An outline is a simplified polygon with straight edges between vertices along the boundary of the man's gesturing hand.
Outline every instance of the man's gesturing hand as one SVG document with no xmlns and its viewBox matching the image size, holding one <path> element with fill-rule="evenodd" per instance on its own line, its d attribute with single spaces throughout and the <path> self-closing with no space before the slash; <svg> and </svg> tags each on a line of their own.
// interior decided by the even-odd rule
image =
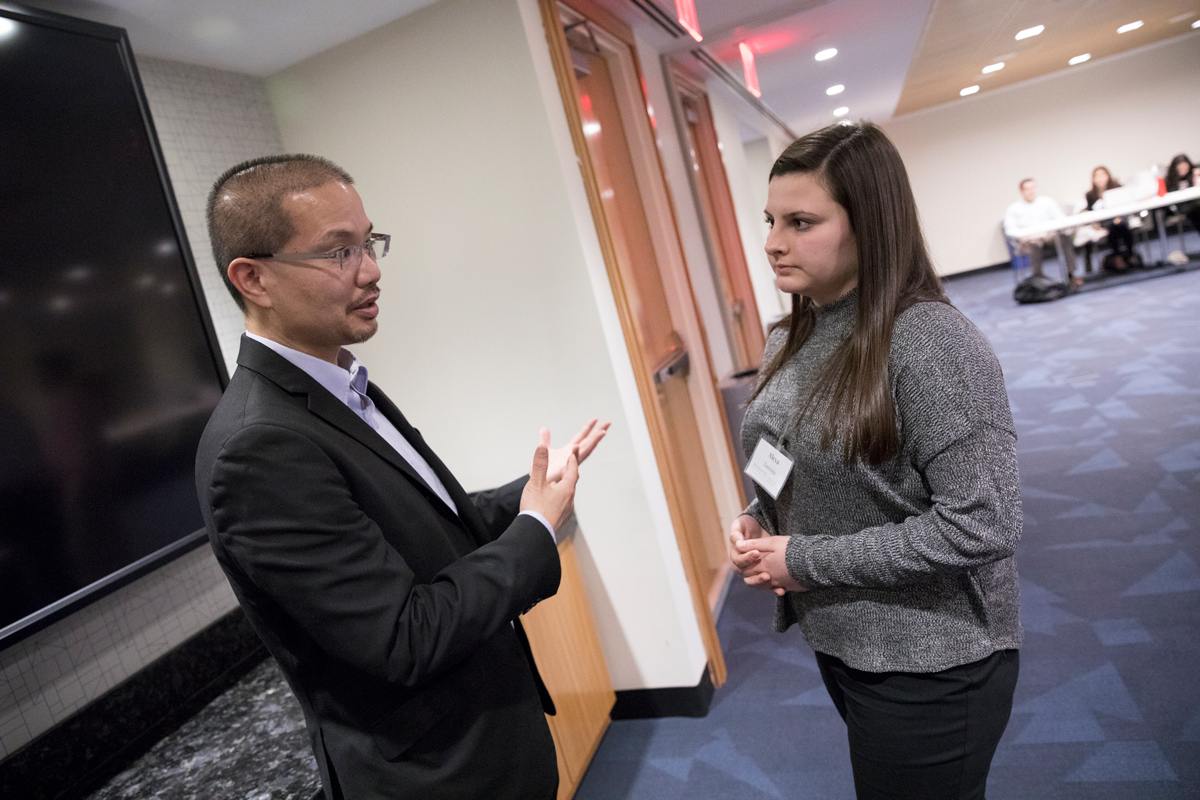
<svg viewBox="0 0 1200 800">
<path fill-rule="evenodd" d="M 578 464 L 582 464 L 605 436 L 610 426 L 610 422 L 598 423 L 598 419 L 592 419 L 563 447 L 550 449 L 547 476 L 551 482 L 561 479 L 568 458 L 573 454 Z M 541 431 L 544 442 L 549 443 L 548 433 L 544 427 Z"/>
<path fill-rule="evenodd" d="M 575 490 L 578 477 L 578 460 L 574 450 L 568 454 L 560 477 L 552 481 L 547 474 L 549 462 L 549 431 L 542 429 L 539 444 L 535 450 L 529 481 L 524 488 L 520 505 L 520 511 L 534 511 L 542 515 L 557 532 L 572 512 Z"/>
</svg>

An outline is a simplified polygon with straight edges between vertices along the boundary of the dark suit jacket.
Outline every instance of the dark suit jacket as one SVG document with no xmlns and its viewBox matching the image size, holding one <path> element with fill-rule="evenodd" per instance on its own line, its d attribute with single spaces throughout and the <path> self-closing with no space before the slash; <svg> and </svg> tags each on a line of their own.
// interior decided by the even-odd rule
<svg viewBox="0 0 1200 800">
<path fill-rule="evenodd" d="M 196 463 L 197 490 L 214 552 L 250 620 L 280 665 L 303 709 L 327 798 L 554 798 L 557 781 L 556 754 L 542 710 L 553 713 L 515 617 L 557 590 L 561 571 L 553 539 L 537 519 L 517 515 L 524 478 L 493 491 L 468 495 L 384 394 L 371 385 L 368 396 L 434 469 L 458 508 L 457 516 L 371 427 L 308 375 L 262 344 L 243 336 L 237 369 L 201 440 Z"/>
</svg>

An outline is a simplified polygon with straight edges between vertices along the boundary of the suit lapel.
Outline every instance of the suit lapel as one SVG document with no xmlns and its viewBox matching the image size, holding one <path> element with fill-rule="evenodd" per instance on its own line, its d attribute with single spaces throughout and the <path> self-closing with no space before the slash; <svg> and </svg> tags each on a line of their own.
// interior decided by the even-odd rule
<svg viewBox="0 0 1200 800">
<path fill-rule="evenodd" d="M 419 432 L 409 424 L 401 412 L 379 388 L 370 382 L 367 393 L 376 406 L 376 410 L 384 414 L 400 433 L 428 463 L 454 502 L 460 518 L 478 544 L 482 545 L 490 541 L 485 526 L 469 496 L 449 470 L 425 442 Z"/>
<path fill-rule="evenodd" d="M 306 373 L 267 347 L 247 337 L 243 337 L 238 359 L 239 365 L 262 375 L 293 395 L 307 395 L 309 410 L 321 419 L 367 447 L 378 456 L 402 472 L 435 502 L 444 506 L 443 502 L 404 458 L 363 420 Z"/>
</svg>

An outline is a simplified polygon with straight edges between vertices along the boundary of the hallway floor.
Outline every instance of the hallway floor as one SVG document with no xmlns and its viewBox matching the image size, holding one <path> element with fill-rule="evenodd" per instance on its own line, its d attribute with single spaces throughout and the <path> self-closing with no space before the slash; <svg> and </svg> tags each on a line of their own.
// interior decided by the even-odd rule
<svg viewBox="0 0 1200 800">
<path fill-rule="evenodd" d="M 947 284 L 952 300 L 990 339 L 1002 364 L 1017 427 L 1025 526 L 1018 557 L 1026 638 L 1012 720 L 995 758 L 989 782 L 989 797 L 1038 800 L 1179 800 L 1200 797 L 1200 477 L 1200 271 L 1092 291 L 1040 306 L 1016 306 L 1009 272 L 995 271 L 958 278 Z M 854 797 L 844 726 L 826 695 L 812 654 L 794 628 L 785 634 L 771 633 L 772 597 L 745 588 L 735 582 L 718 625 L 730 675 L 705 718 L 613 722 L 577 795 L 578 800 L 742 798 L 849 800 Z"/>
</svg>

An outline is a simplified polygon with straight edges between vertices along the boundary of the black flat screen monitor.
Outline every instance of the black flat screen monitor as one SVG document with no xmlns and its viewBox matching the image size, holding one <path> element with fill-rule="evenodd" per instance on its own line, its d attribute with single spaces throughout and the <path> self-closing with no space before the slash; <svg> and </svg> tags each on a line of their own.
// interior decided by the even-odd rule
<svg viewBox="0 0 1200 800">
<path fill-rule="evenodd" d="M 0 5 L 0 648 L 202 541 L 202 520 L 194 489 L 193 463 L 199 437 L 227 379 L 127 38 L 119 28 Z"/>
</svg>

